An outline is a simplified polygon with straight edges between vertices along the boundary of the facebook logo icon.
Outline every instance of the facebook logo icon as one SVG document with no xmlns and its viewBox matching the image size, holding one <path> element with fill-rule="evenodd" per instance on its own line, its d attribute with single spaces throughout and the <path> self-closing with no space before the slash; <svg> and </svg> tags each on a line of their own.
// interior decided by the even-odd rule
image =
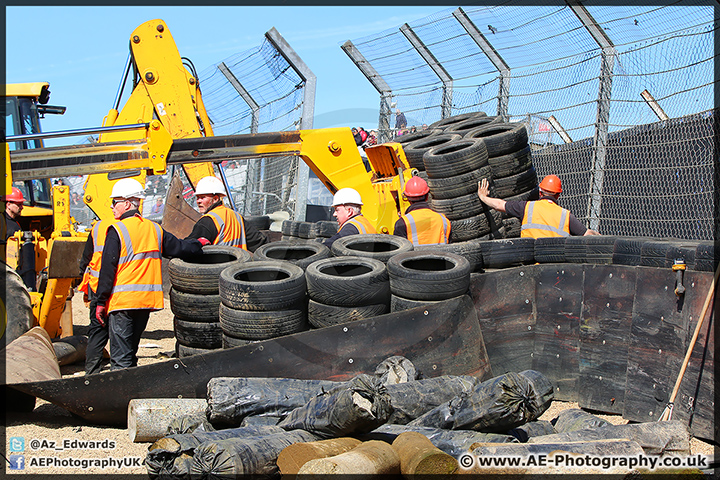
<svg viewBox="0 0 720 480">
<path fill-rule="evenodd" d="M 25 460 L 24 455 L 9 455 L 9 470 L 24 470 L 25 464 Z"/>
<path fill-rule="evenodd" d="M 25 446 L 25 442 L 24 437 L 11 437 L 9 440 L 9 451 L 14 452 L 20 452 L 24 451 Z"/>
</svg>

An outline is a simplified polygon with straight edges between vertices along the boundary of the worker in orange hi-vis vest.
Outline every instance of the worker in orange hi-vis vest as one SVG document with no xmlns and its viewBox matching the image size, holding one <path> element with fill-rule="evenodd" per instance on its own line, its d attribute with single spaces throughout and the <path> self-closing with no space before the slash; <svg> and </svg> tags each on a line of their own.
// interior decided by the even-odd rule
<svg viewBox="0 0 720 480">
<path fill-rule="evenodd" d="M 246 224 L 241 214 L 223 205 L 223 198 L 227 195 L 222 181 L 214 176 L 207 176 L 198 181 L 195 192 L 199 211 L 203 216 L 196 223 L 187 239 L 207 238 L 214 245 L 238 247 L 253 252 L 259 247 L 267 242 L 266 236 L 252 224 Z"/>
<path fill-rule="evenodd" d="M 424 245 L 443 244 L 450 243 L 451 223 L 444 214 L 433 211 L 427 201 L 430 189 L 425 180 L 418 176 L 414 176 L 405 183 L 404 195 L 411 204 L 394 226 L 393 235 L 404 237 L 411 241 L 415 246 Z"/>
<path fill-rule="evenodd" d="M 329 247 L 338 239 L 347 236 L 361 234 L 375 234 L 376 230 L 362 214 L 362 200 L 360 194 L 354 189 L 345 187 L 338 190 L 333 197 L 332 206 L 334 210 L 333 216 L 335 217 L 339 225 L 338 232 L 334 235 L 323 242 L 323 244 Z"/>
<path fill-rule="evenodd" d="M 111 370 L 137 366 L 137 352 L 141 336 L 147 325 L 150 312 L 164 309 L 161 266 L 161 256 L 186 258 L 202 253 L 202 246 L 211 243 L 206 238 L 182 240 L 165 231 L 156 223 L 143 218 L 139 211 L 141 199 L 144 195 L 142 186 L 136 179 L 126 178 L 118 181 L 113 187 L 111 194 L 113 214 L 116 221 L 107 230 L 101 258 L 97 290 L 96 318 L 101 326 L 108 328 L 110 344 L 110 357 Z"/>
<path fill-rule="evenodd" d="M 539 199 L 531 201 L 506 201 L 502 199 L 489 197 L 489 184 L 487 179 L 482 179 L 478 184 L 478 197 L 486 204 L 494 209 L 521 219 L 521 238 L 561 237 L 591 235 L 600 235 L 597 231 L 587 228 L 570 212 L 556 204 L 562 189 L 561 181 L 556 175 L 547 175 L 539 185 Z"/>
</svg>

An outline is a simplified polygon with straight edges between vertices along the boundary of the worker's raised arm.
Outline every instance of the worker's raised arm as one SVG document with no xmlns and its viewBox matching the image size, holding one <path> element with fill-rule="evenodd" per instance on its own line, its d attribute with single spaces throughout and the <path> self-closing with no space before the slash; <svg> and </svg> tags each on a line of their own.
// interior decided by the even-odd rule
<svg viewBox="0 0 720 480">
<path fill-rule="evenodd" d="M 489 184 L 488 179 L 484 178 L 478 182 L 478 195 L 481 201 L 490 207 L 501 212 L 506 212 L 505 204 L 506 206 L 506 201 L 502 199 L 490 197 L 488 196 L 489 192 Z"/>
</svg>

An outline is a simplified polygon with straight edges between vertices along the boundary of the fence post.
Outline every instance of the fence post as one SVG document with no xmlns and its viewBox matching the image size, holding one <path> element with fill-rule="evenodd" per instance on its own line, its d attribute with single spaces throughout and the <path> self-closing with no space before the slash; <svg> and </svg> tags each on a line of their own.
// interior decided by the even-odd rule
<svg viewBox="0 0 720 480">
<path fill-rule="evenodd" d="M 441 118 L 449 118 L 452 114 L 453 79 L 440 63 L 414 32 L 406 22 L 400 28 L 402 33 L 439 78 L 443 85 L 443 96 L 441 108 Z"/>
<path fill-rule="evenodd" d="M 592 37 L 602 49 L 596 125 L 594 140 L 593 170 L 591 174 L 590 196 L 587 215 L 592 229 L 599 230 L 600 216 L 607 149 L 610 104 L 614 63 L 616 52 L 614 45 L 605 32 L 585 8 L 575 0 L 565 0 L 568 5 L 586 28 Z"/>
<path fill-rule="evenodd" d="M 497 115 L 502 117 L 503 121 L 509 121 L 508 110 L 509 84 L 510 78 L 510 68 L 501 56 L 497 52 L 492 45 L 481 32 L 480 32 L 461 7 L 459 7 L 452 13 L 455 18 L 463 27 L 495 67 L 500 73 L 499 84 Z"/>
<path fill-rule="evenodd" d="M 272 45 L 296 72 L 304 82 L 304 94 L 300 125 L 301 130 L 313 128 L 315 94 L 316 86 L 316 76 L 273 26 L 265 35 Z M 306 163 L 298 158 L 298 163 L 296 175 L 297 183 L 295 195 L 295 220 L 304 221 L 306 217 L 308 189 L 310 170 Z"/>
<path fill-rule="evenodd" d="M 343 50 L 373 86 L 381 94 L 378 127 L 378 143 L 382 143 L 390 140 L 392 136 L 390 130 L 390 118 L 391 114 L 390 105 L 390 100 L 392 96 L 392 91 L 387 83 L 372 66 L 359 51 L 349 39 L 341 47 Z"/>
</svg>

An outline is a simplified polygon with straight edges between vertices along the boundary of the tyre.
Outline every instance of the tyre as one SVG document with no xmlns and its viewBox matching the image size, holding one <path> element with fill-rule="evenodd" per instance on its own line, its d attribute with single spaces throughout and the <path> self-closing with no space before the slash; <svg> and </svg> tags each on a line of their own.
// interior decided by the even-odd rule
<svg viewBox="0 0 720 480">
<path fill-rule="evenodd" d="M 464 195 L 459 197 L 444 199 L 436 199 L 434 198 L 430 201 L 431 209 L 437 212 L 442 213 L 450 220 L 458 220 L 476 216 L 486 211 L 488 207 L 481 201 L 476 192 Z"/>
<path fill-rule="evenodd" d="M 423 154 L 423 159 L 425 170 L 429 178 L 445 178 L 452 177 L 476 170 L 487 165 L 488 159 L 487 151 L 483 140 L 467 140 L 461 139 L 431 148 Z"/>
<path fill-rule="evenodd" d="M 299 267 L 289 262 L 281 261 L 265 261 L 261 262 L 249 262 L 232 266 L 227 268 L 221 272 L 219 283 L 219 291 L 222 304 L 234 309 L 267 311 L 288 309 L 305 300 L 306 292 L 306 285 L 304 271 Z"/>
<path fill-rule="evenodd" d="M 185 346 L 203 348 L 209 349 L 220 348 L 222 344 L 222 331 L 219 322 L 196 322 L 184 320 L 174 317 L 174 329 L 177 342 Z"/>
<path fill-rule="evenodd" d="M 643 243 L 651 239 L 645 237 L 617 237 L 613 247 L 612 262 L 613 264 L 637 266 L 641 265 L 641 252 Z"/>
<path fill-rule="evenodd" d="M 502 219 L 502 224 L 505 228 L 505 238 L 521 238 L 521 220 L 515 217 L 510 217 Z"/>
<path fill-rule="evenodd" d="M 503 226 L 501 213 L 491 209 L 474 216 L 451 221 L 451 238 L 453 242 L 461 242 L 478 238 L 482 236 L 498 230 Z"/>
<path fill-rule="evenodd" d="M 567 263 L 587 263 L 587 245 L 584 236 L 572 236 L 566 237 L 565 246 L 565 255 Z M 664 263 L 664 256 L 663 261 Z"/>
<path fill-rule="evenodd" d="M 253 343 L 253 341 L 244 339 L 237 338 L 227 335 L 223 333 L 222 338 L 222 348 L 225 349 L 231 348 L 239 346 L 243 346 L 248 344 Z"/>
<path fill-rule="evenodd" d="M 269 216 L 265 215 L 261 215 L 259 216 L 247 216 L 243 218 L 245 225 L 252 225 L 259 230 L 269 230 L 271 222 Z"/>
<path fill-rule="evenodd" d="M 176 341 L 175 352 L 176 350 L 176 357 L 180 358 L 208 353 L 216 350 L 219 348 L 205 348 L 185 346 L 180 343 Z"/>
<path fill-rule="evenodd" d="M 420 171 L 425 171 L 424 161 L 423 159 L 425 152 L 434 147 L 442 145 L 452 141 L 459 140 L 463 137 L 459 135 L 455 134 L 436 134 L 410 142 L 402 146 L 410 167 L 415 168 Z"/>
<path fill-rule="evenodd" d="M 477 117 L 486 117 L 486 112 L 476 111 L 478 112 L 473 112 L 455 115 L 444 119 L 442 119 L 428 125 L 428 129 L 440 129 L 445 130 L 464 121 Z"/>
<path fill-rule="evenodd" d="M 488 159 L 488 163 L 492 171 L 492 175 L 496 178 L 500 178 L 507 177 L 521 173 L 527 170 L 532 166 L 531 155 L 531 150 L 529 145 L 521 150 L 497 157 L 491 157 Z"/>
<path fill-rule="evenodd" d="M 532 191 L 538 184 L 537 174 L 534 167 L 532 167 L 521 173 L 502 178 L 494 178 L 493 182 L 495 189 L 495 194 L 500 198 L 505 198 L 521 194 L 525 192 Z"/>
<path fill-rule="evenodd" d="M 428 178 L 427 182 L 433 199 L 448 199 L 474 193 L 477 195 L 478 183 L 482 178 L 491 178 L 492 173 L 489 166 L 485 166 L 473 171 L 447 178 Z"/>
<path fill-rule="evenodd" d="M 517 238 L 515 239 L 505 239 L 482 242 L 482 252 L 485 268 L 502 268 L 530 264 L 534 263 L 534 238 Z"/>
<path fill-rule="evenodd" d="M 451 298 L 463 294 L 468 291 L 470 280 L 470 264 L 467 259 L 456 254 L 443 252 L 414 251 L 397 255 L 390 259 L 387 266 L 390 280 L 391 293 L 404 298 L 419 300 L 439 300 Z"/>
<path fill-rule="evenodd" d="M 168 271 L 171 284 L 176 290 L 188 293 L 203 294 L 216 294 L 218 290 L 218 279 L 221 271 L 229 266 L 249 261 L 252 257 L 252 253 L 240 248 L 223 246 L 209 245 L 203 247 L 202 254 L 187 259 L 173 258 L 168 263 Z"/>
<path fill-rule="evenodd" d="M 671 268 L 674 264 L 676 260 L 680 260 L 685 264 L 687 269 L 695 269 L 696 259 L 696 253 L 699 241 L 682 241 L 680 242 L 671 244 L 666 253 L 665 267 Z"/>
<path fill-rule="evenodd" d="M 315 328 L 321 328 L 341 324 L 385 314 L 389 312 L 389 303 L 361 306 L 347 307 L 332 305 L 326 305 L 309 299 L 308 306 L 308 321 L 311 326 Z"/>
<path fill-rule="evenodd" d="M 409 168 L 414 168 L 420 171 L 424 171 L 424 165 L 422 159 L 422 153 L 415 152 L 410 155 L 405 151 L 406 146 L 411 143 L 431 136 L 441 134 L 443 130 L 439 129 L 429 129 L 394 137 L 391 141 L 400 143 L 403 147 Z"/>
<path fill-rule="evenodd" d="M 0 304 L 6 314 L 7 321 L 3 335 L 3 342 L 0 344 L 3 349 L 14 340 L 30 330 L 34 322 L 34 318 L 29 293 L 20 275 L 13 269 L 6 264 L 5 287 L 4 295 L 0 296 Z M 33 406 L 35 404 L 33 396 Z"/>
<path fill-rule="evenodd" d="M 467 259 L 470 265 L 471 272 L 482 270 L 483 264 L 481 242 L 476 239 L 454 243 L 431 245 L 423 245 L 415 247 L 415 251 L 433 251 L 447 253 L 452 253 L 463 257 Z"/>
<path fill-rule="evenodd" d="M 565 252 L 565 243 L 566 237 L 543 237 L 535 239 L 534 248 L 535 261 L 541 263 L 566 263 Z"/>
<path fill-rule="evenodd" d="M 392 295 L 390 302 L 390 312 L 392 313 L 400 311 L 408 310 L 413 308 L 424 307 L 428 305 L 433 304 L 440 302 L 445 300 L 438 300 L 434 301 L 426 300 L 418 300 L 408 299 L 394 295 Z"/>
<path fill-rule="evenodd" d="M 315 237 L 323 237 L 327 238 L 331 237 L 336 234 L 338 230 L 338 226 L 337 222 L 331 221 L 319 221 L 313 224 L 313 232 Z"/>
<path fill-rule="evenodd" d="M 623 265 L 640 266 L 642 261 L 641 255 L 635 255 L 614 253 L 612 259 L 613 264 Z"/>
<path fill-rule="evenodd" d="M 667 251 L 670 247 L 669 243 L 665 241 L 657 241 L 653 240 L 644 242 L 641 248 L 641 265 L 655 267 L 665 267 L 665 259 Z"/>
<path fill-rule="evenodd" d="M 263 340 L 299 332 L 307 329 L 307 315 L 304 305 L 300 308 L 270 311 L 250 311 L 233 309 L 221 304 L 219 311 L 219 321 L 222 332 L 226 335 L 247 340 Z"/>
<path fill-rule="evenodd" d="M 502 123 L 502 118 L 499 116 L 476 116 L 450 125 L 443 131 L 447 133 L 456 133 L 463 135 L 473 129 L 493 124 Z"/>
<path fill-rule="evenodd" d="M 254 252 L 254 261 L 275 261 L 280 260 L 290 262 L 304 269 L 312 263 L 331 256 L 330 248 L 320 243 L 309 241 L 282 241 L 272 242 L 261 246 Z"/>
<path fill-rule="evenodd" d="M 413 250 L 413 244 L 408 239 L 397 236 L 382 234 L 358 234 L 339 238 L 332 244 L 331 249 L 334 256 L 357 256 L 371 258 L 386 263 L 392 256 Z"/>
<path fill-rule="evenodd" d="M 533 201 L 539 199 L 539 190 L 537 188 L 515 195 L 503 198 L 504 200 L 509 201 Z M 509 214 L 503 213 L 503 218 L 509 218 Z"/>
<path fill-rule="evenodd" d="M 312 235 L 312 226 L 313 226 L 312 222 L 298 222 L 298 235 L 300 238 L 307 239 L 313 238 Z"/>
<path fill-rule="evenodd" d="M 308 295 L 311 300 L 328 305 L 343 306 L 358 306 L 387 303 L 390 295 L 389 280 L 386 267 L 383 262 L 371 258 L 350 256 L 343 256 L 316 261 L 305 270 Z"/>
<path fill-rule="evenodd" d="M 713 272 L 716 270 L 718 263 L 714 253 L 715 247 L 714 243 L 711 241 L 701 241 L 697 247 L 695 257 L 695 270 L 700 271 L 708 271 Z"/>
<path fill-rule="evenodd" d="M 616 238 L 615 236 L 607 236 L 601 235 L 599 236 L 589 236 L 585 237 L 586 249 L 586 255 L 587 263 L 594 264 L 612 264 L 613 251 Z"/>
<path fill-rule="evenodd" d="M 469 138 L 473 139 L 480 138 L 484 140 L 489 157 L 499 157 L 523 149 L 528 146 L 528 135 L 525 123 L 498 123 L 476 128 L 468 131 L 463 138 Z"/>
<path fill-rule="evenodd" d="M 300 222 L 296 221 L 288 220 L 284 220 L 281 225 L 281 232 L 283 235 L 290 236 L 299 237 Z"/>
<path fill-rule="evenodd" d="M 185 292 L 179 291 L 171 287 L 169 294 L 171 310 L 175 316 L 183 320 L 187 320 L 197 322 L 217 322 L 220 303 L 220 298 L 219 294 L 192 294 Z"/>
</svg>

